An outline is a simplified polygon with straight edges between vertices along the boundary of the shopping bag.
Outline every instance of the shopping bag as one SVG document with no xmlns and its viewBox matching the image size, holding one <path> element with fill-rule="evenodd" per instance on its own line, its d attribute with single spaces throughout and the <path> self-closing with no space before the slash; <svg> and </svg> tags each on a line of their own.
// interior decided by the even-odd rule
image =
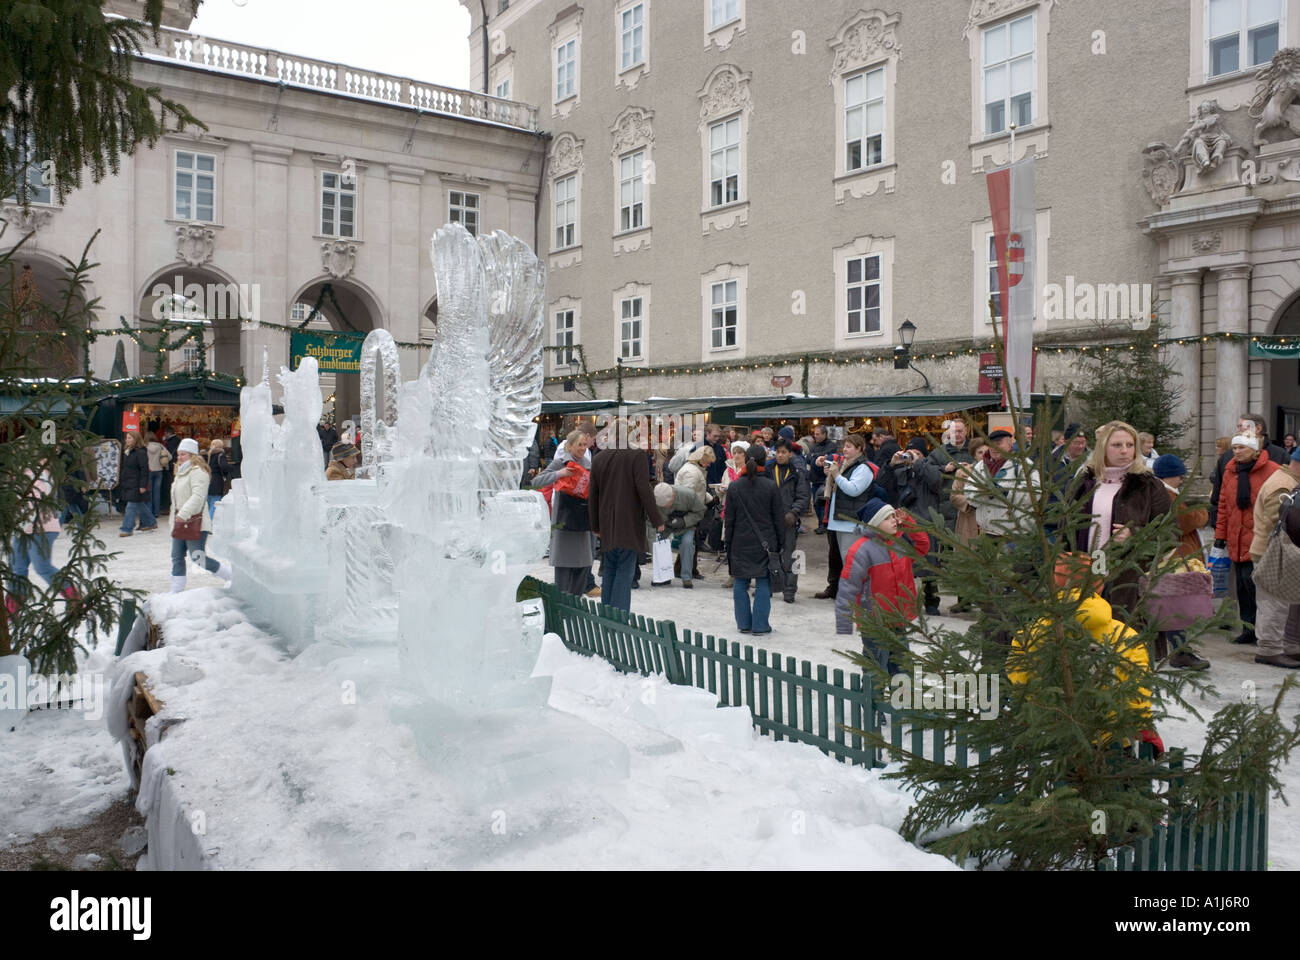
<svg viewBox="0 0 1300 960">
<path fill-rule="evenodd" d="M 654 540 L 652 551 L 652 584 L 656 585 L 660 584 L 671 583 L 673 576 L 673 558 L 671 542 L 668 538 L 658 538 Z"/>
<path fill-rule="evenodd" d="M 569 461 L 565 466 L 573 472 L 569 475 L 559 478 L 554 485 L 556 490 L 576 498 L 587 499 L 591 472 L 579 463 Z"/>
<path fill-rule="evenodd" d="M 1226 548 L 1212 547 L 1209 553 L 1208 565 L 1213 581 L 1213 595 L 1215 599 L 1226 597 L 1229 592 L 1230 559 Z"/>
</svg>

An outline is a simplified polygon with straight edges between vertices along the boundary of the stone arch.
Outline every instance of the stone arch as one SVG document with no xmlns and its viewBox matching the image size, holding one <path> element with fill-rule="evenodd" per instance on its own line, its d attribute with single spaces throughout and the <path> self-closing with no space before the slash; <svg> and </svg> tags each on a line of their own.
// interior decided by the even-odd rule
<svg viewBox="0 0 1300 960">
<path fill-rule="evenodd" d="M 303 284 L 289 300 L 290 305 L 301 301 L 313 307 L 320 300 L 320 314 L 325 318 L 325 324 L 314 323 L 313 328 L 365 333 L 375 329 L 387 329 L 386 314 L 378 297 L 367 285 L 351 277 L 341 279 L 323 274 Z M 360 378 L 358 372 L 321 372 L 322 389 L 326 397 L 333 396 L 333 411 L 338 423 L 349 419 L 360 423 Z M 320 297 L 327 284 L 333 296 Z"/>
<path fill-rule="evenodd" d="M 1284 433 L 1300 430 L 1300 359 L 1279 358 L 1257 361 L 1263 368 L 1262 396 L 1266 407 L 1261 412 L 1268 422 L 1271 435 L 1280 441 Z M 1290 285 L 1290 292 L 1281 296 L 1262 331 L 1269 335 L 1296 339 L 1296 343 L 1300 345 L 1300 275 Z"/>
<path fill-rule="evenodd" d="M 142 326 L 153 324 L 167 310 L 161 302 L 165 296 L 182 297 L 187 301 L 196 301 L 204 318 L 211 323 L 206 337 L 208 370 L 238 377 L 242 371 L 240 344 L 244 321 L 259 319 L 261 308 L 258 284 L 237 282 L 231 274 L 209 262 L 197 267 L 178 261 L 155 271 L 137 291 L 135 325 Z M 153 357 L 137 347 L 137 369 L 142 376 L 153 373 Z M 170 372 L 184 365 L 185 359 L 173 357 L 164 372 Z"/>
<path fill-rule="evenodd" d="M 66 264 L 54 256 L 29 246 L 11 252 L 14 288 L 11 294 L 18 303 L 20 298 L 33 297 L 33 310 L 24 312 L 24 324 L 29 323 L 34 327 L 55 329 L 55 322 L 48 312 L 61 310 L 65 297 Z M 82 376 L 85 356 L 75 341 L 66 345 L 61 341 L 57 343 L 49 342 L 37 347 L 31 357 L 35 375 L 61 379 Z M 92 282 L 88 280 L 72 304 L 72 311 L 79 311 L 96 296 Z"/>
</svg>

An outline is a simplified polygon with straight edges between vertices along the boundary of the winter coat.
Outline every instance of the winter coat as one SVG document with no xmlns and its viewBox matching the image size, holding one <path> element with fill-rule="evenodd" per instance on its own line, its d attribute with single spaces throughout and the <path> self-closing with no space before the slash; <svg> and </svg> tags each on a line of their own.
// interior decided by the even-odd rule
<svg viewBox="0 0 1300 960">
<path fill-rule="evenodd" d="M 892 468 L 891 461 L 894 455 L 900 452 L 901 448 L 897 441 L 891 438 L 886 440 L 871 459 L 879 469 L 879 482 L 884 490 L 883 499 L 890 505 L 899 507 L 899 488 Z"/>
<path fill-rule="evenodd" d="M 969 443 L 959 446 L 949 443 L 940 446 L 930 453 L 928 460 L 940 471 L 942 486 L 939 498 L 939 512 L 949 530 L 955 530 L 955 525 L 959 510 L 951 501 L 952 488 L 957 475 L 957 470 L 944 471 L 948 463 L 967 464 L 974 463 L 968 448 Z"/>
<path fill-rule="evenodd" d="M 1204 552 L 1200 537 L 1199 530 L 1208 523 L 1208 508 L 1201 506 L 1194 506 L 1185 502 L 1180 505 L 1176 503 L 1180 490 L 1166 486 L 1171 501 L 1175 501 L 1175 518 L 1181 537 L 1179 545 L 1176 549 L 1176 554 L 1181 557 L 1204 559 Z"/>
<path fill-rule="evenodd" d="M 989 486 L 990 482 L 987 462 L 982 460 L 975 465 L 965 487 L 967 502 L 975 507 L 976 521 L 982 534 L 1008 536 L 1032 532 L 1026 527 L 1032 522 L 1024 513 L 1030 502 L 1030 490 L 1039 484 L 1039 474 L 1031 467 L 1027 481 L 1018 462 L 1009 457 L 992 477 L 993 490 Z M 1013 517 L 1011 509 L 1013 505 L 1018 508 Z"/>
<path fill-rule="evenodd" d="M 593 564 L 592 538 L 589 530 L 563 530 L 552 527 L 548 562 L 553 567 L 569 568 L 588 567 Z M 532 485 L 536 490 L 555 484 L 559 472 L 576 458 L 562 445 L 546 468 L 533 479 Z M 555 524 L 559 498 L 552 495 L 551 518 Z M 591 461 L 589 453 L 585 453 L 581 465 L 589 468 Z"/>
<path fill-rule="evenodd" d="M 593 457 L 588 500 L 591 528 L 600 538 L 602 550 L 629 549 L 641 554 L 648 552 L 645 529 L 648 518 L 650 526 L 657 528 L 664 522 L 654 500 L 646 455 L 643 451 L 634 449 L 610 449 L 600 451 Z"/>
<path fill-rule="evenodd" d="M 774 481 L 763 475 L 754 476 L 746 474 L 733 481 L 727 489 L 724 534 L 730 576 L 743 579 L 763 579 L 769 576 L 769 551 L 779 551 L 782 545 L 781 532 L 784 523 L 781 496 Z"/>
<path fill-rule="evenodd" d="M 208 496 L 222 497 L 225 493 L 225 486 L 229 473 L 229 469 L 225 454 L 218 451 L 215 455 L 210 454 L 207 460 L 211 474 L 209 485 Z"/>
<path fill-rule="evenodd" d="M 780 493 L 784 513 L 793 513 L 797 518 L 806 513 L 811 501 L 811 491 L 806 471 L 796 467 L 793 456 L 787 465 L 781 465 L 773 459 L 768 462 L 766 471 L 776 484 Z"/>
<path fill-rule="evenodd" d="M 870 530 L 852 545 L 846 553 L 835 599 L 836 634 L 851 634 L 854 630 L 853 610 L 856 606 L 868 615 L 878 603 L 885 614 L 897 617 L 899 623 L 916 618 L 916 596 L 912 552 L 923 555 L 929 551 L 929 537 L 919 530 L 913 530 L 905 537 L 884 538 L 878 531 Z"/>
<path fill-rule="evenodd" d="M 953 529 L 955 535 L 961 543 L 966 544 L 978 536 L 979 532 L 974 506 L 970 504 L 965 492 L 965 486 L 974 467 L 973 462 L 960 465 L 954 473 L 954 481 L 951 490 L 950 501 L 956 513 Z"/>
<path fill-rule="evenodd" d="M 121 499 L 126 502 L 145 502 L 151 500 L 148 455 L 144 448 L 135 448 L 128 452 L 124 450 L 119 478 L 119 488 L 121 492 Z"/>
<path fill-rule="evenodd" d="M 876 481 L 877 470 L 865 456 L 844 463 L 839 474 L 832 483 L 832 495 L 830 500 L 828 529 L 837 532 L 857 532 L 857 512 L 873 497 L 872 488 Z"/>
<path fill-rule="evenodd" d="M 54 486 L 49 471 L 43 470 L 39 477 L 35 477 L 32 487 L 32 500 L 23 504 L 21 518 L 21 529 L 24 534 L 33 534 L 34 515 L 38 512 L 34 507 L 40 500 L 48 498 Z M 57 508 L 40 514 L 42 532 L 58 533 L 61 529 Z M 24 477 L 29 481 L 33 480 L 35 474 L 29 469 L 24 469 Z"/>
<path fill-rule="evenodd" d="M 1235 462 L 1225 467 L 1220 491 L 1215 532 L 1215 539 L 1226 541 L 1230 559 L 1235 563 L 1251 562 L 1250 550 L 1254 531 L 1254 506 L 1265 481 L 1280 468 L 1271 460 L 1267 452 L 1260 452 L 1249 472 L 1250 504 L 1245 510 L 1237 506 L 1238 475 Z M 1261 533 L 1267 537 L 1267 530 Z"/>
<path fill-rule="evenodd" d="M 210 516 L 206 501 L 209 484 L 209 474 L 199 464 L 196 458 L 192 457 L 183 464 L 178 465 L 175 478 L 171 487 L 172 520 L 173 526 L 177 519 L 184 521 L 191 519 L 198 513 L 202 516 L 202 530 L 209 533 L 212 529 Z"/>
<path fill-rule="evenodd" d="M 696 462 L 687 461 L 676 473 L 674 479 L 674 486 L 682 486 L 691 490 L 703 501 L 707 494 L 708 481 L 706 471 Z"/>
<path fill-rule="evenodd" d="M 1112 504 L 1112 523 L 1127 526 L 1134 529 L 1144 526 L 1170 511 L 1172 502 L 1165 485 L 1151 473 L 1125 473 Z M 1140 570 L 1127 570 L 1108 579 L 1107 596 L 1111 603 L 1130 614 L 1137 609 L 1139 594 L 1138 582 Z M 1093 503 L 1098 483 L 1090 465 L 1081 471 L 1070 491 L 1071 497 L 1082 504 L 1086 515 L 1091 516 Z M 1088 521 L 1072 533 L 1077 551 L 1088 553 L 1092 522 Z M 1155 564 L 1155 553 L 1138 561 L 1141 569 L 1151 569 Z M 1109 565 L 1118 567 L 1118 562 L 1112 560 Z"/>
<path fill-rule="evenodd" d="M 937 521 L 942 519 L 939 509 L 943 483 L 943 472 L 926 457 L 918 461 L 895 465 L 889 468 L 894 475 L 896 487 L 899 493 L 899 505 L 917 517 L 927 520 Z"/>
<path fill-rule="evenodd" d="M 695 529 L 703 518 L 706 510 L 704 498 L 696 494 L 694 490 L 679 483 L 673 485 L 674 501 L 670 508 L 660 508 L 665 527 L 665 533 L 671 534 Z M 647 536 L 653 536 L 654 531 L 652 527 Z M 681 519 L 681 525 L 676 525 L 675 520 Z"/>
<path fill-rule="evenodd" d="M 1258 562 L 1265 552 L 1270 534 L 1276 525 L 1282 504 L 1282 496 L 1290 493 L 1300 485 L 1300 480 L 1288 469 L 1278 469 L 1265 480 L 1255 501 L 1252 529 L 1259 534 L 1253 537 L 1249 551 L 1252 562 Z"/>
<path fill-rule="evenodd" d="M 814 442 L 808 446 L 805 452 L 805 458 L 808 465 L 810 485 L 815 489 L 819 489 L 826 482 L 826 475 L 824 467 L 816 466 L 816 460 L 822 456 L 830 456 L 836 453 L 838 449 L 836 442 L 828 437 L 825 441 L 818 443 Z"/>
<path fill-rule="evenodd" d="M 150 472 L 160 472 L 166 469 L 171 461 L 171 455 L 163 444 L 156 441 L 151 441 L 146 446 Z M 164 454 L 166 460 L 164 464 Z"/>
<path fill-rule="evenodd" d="M 345 466 L 341 461 L 331 460 L 328 465 L 325 471 L 325 481 L 346 480 L 354 479 L 355 471 Z"/>
</svg>

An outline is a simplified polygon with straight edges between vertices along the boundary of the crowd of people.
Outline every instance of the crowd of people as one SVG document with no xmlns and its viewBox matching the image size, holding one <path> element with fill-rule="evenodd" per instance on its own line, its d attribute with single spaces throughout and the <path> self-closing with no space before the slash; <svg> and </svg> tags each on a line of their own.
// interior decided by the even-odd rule
<svg viewBox="0 0 1300 960">
<path fill-rule="evenodd" d="M 1288 669 L 1300 667 L 1300 607 L 1260 590 L 1251 575 L 1280 516 L 1283 498 L 1300 489 L 1300 455 L 1290 434 L 1283 447 L 1270 443 L 1262 416 L 1243 415 L 1212 473 L 1212 500 L 1200 504 L 1184 490 L 1189 468 L 1177 455 L 1157 452 L 1153 435 L 1117 420 L 1088 431 L 1076 423 L 1051 434 L 1050 442 L 1034 448 L 1033 427 L 1023 428 L 1029 449 L 1020 454 L 1012 431 L 998 428 L 977 439 L 961 417 L 945 421 L 940 441 L 932 450 L 925 436 L 913 436 L 903 445 L 885 426 L 833 440 L 825 425 L 798 439 L 792 426 L 744 431 L 715 424 L 671 450 L 632 445 L 595 451 L 595 426 L 583 426 L 553 445 L 542 442 L 543 456 L 554 450 L 549 466 L 529 471 L 526 484 L 549 493 L 554 529 L 550 559 L 559 589 L 627 610 L 656 540 L 677 542 L 675 577 L 688 590 L 701 582 L 698 554 L 713 551 L 725 562 L 738 632 L 758 636 L 772 632 L 772 602 L 799 600 L 795 555 L 800 535 L 810 533 L 825 538 L 827 583 L 811 597 L 833 601 L 836 632 L 851 632 L 855 611 L 883 606 L 909 619 L 939 615 L 944 541 L 968 544 L 981 537 L 1006 546 L 1034 534 L 1030 499 L 1050 478 L 1053 500 L 1067 499 L 1092 521 L 1066 531 L 1046 530 L 1078 556 L 1096 557 L 1109 544 L 1119 548 L 1140 529 L 1171 513 L 1177 544 L 1161 562 L 1204 572 L 1208 546 L 1227 554 L 1242 626 L 1233 643 L 1257 645 L 1255 662 Z M 1120 571 L 1100 578 L 1103 596 L 1119 618 L 1139 616 L 1142 574 L 1122 564 Z M 1154 658 L 1170 669 L 1205 670 L 1211 665 L 1188 647 L 1184 629 L 1159 633 Z M 1286 511 L 1286 534 L 1300 547 L 1300 510 L 1293 522 Z M 947 613 L 970 612 L 972 600 L 956 595 Z M 947 529 L 952 538 L 928 537 L 917 521 Z M 891 670 L 886 653 L 867 641 L 863 650 Z M 562 490 L 558 482 L 576 475 L 583 480 Z M 597 590 L 593 571 L 599 562 L 602 580 Z"/>
</svg>

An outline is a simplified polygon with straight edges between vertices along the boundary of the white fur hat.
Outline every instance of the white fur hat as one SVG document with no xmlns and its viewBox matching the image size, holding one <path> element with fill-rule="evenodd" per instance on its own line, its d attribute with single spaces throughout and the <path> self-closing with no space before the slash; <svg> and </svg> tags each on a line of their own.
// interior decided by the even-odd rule
<svg viewBox="0 0 1300 960">
<path fill-rule="evenodd" d="M 1258 438 L 1252 435 L 1247 435 L 1243 434 L 1232 437 L 1231 446 L 1243 445 L 1257 451 L 1260 449 Z"/>
<path fill-rule="evenodd" d="M 196 456 L 199 452 L 198 442 L 193 438 L 183 438 L 178 447 L 178 452 L 186 452 Z"/>
<path fill-rule="evenodd" d="M 674 493 L 673 488 L 670 484 L 661 482 L 656 485 L 654 491 L 654 496 L 657 507 L 666 508 L 670 506 L 674 499 Z"/>
</svg>

